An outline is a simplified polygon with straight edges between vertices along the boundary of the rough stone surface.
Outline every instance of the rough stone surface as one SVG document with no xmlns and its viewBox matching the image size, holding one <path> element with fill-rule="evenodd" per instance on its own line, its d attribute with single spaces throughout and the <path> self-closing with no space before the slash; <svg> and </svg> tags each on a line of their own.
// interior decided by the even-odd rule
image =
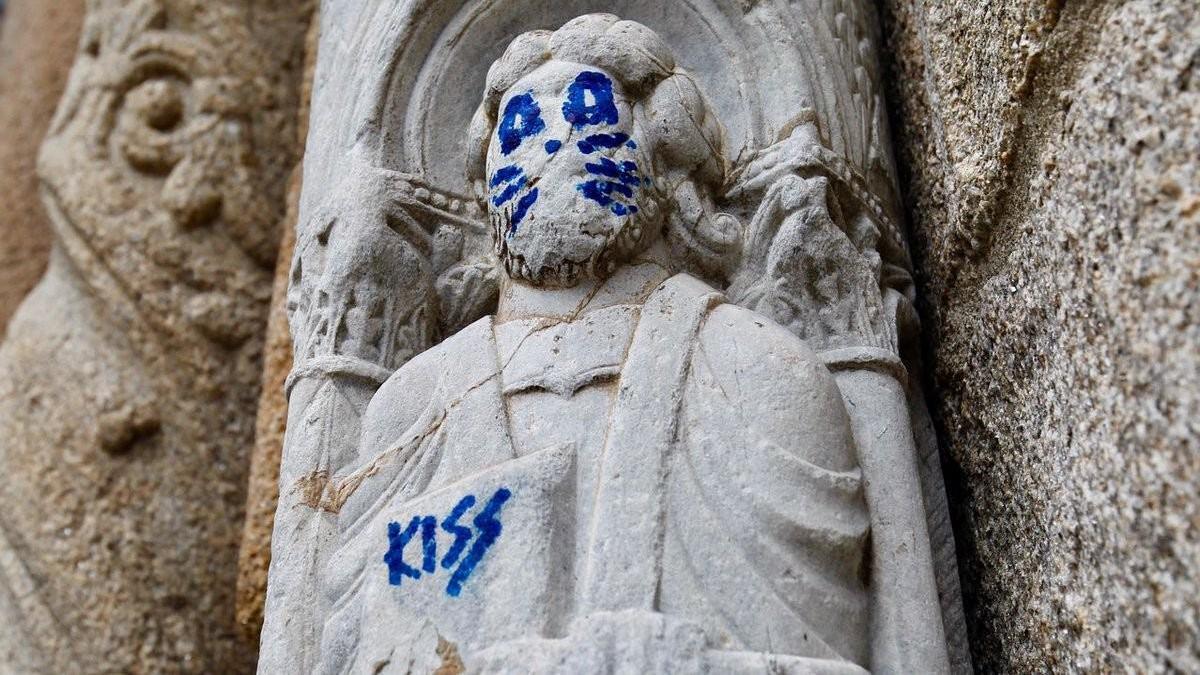
<svg viewBox="0 0 1200 675">
<path fill-rule="evenodd" d="M 71 78 L 39 156 L 38 173 L 55 234 L 55 248 L 46 274 L 15 315 L 0 351 L 0 471 L 5 477 L 0 513 L 0 660 L 18 672 L 248 672 L 255 654 L 238 640 L 234 620 L 234 587 L 265 320 L 288 174 L 297 163 L 296 112 L 309 6 L 305 3 L 171 0 L 91 1 Z"/>
<path fill-rule="evenodd" d="M 294 251 L 303 166 L 301 161 L 294 170 L 289 185 L 287 200 L 288 210 L 282 229 L 283 233 L 277 260 L 264 348 L 261 398 L 258 405 L 247 497 L 246 513 L 238 567 L 237 619 L 239 628 L 250 647 L 257 650 L 262 623 L 269 563 L 271 534 L 278 497 L 278 479 L 287 415 L 287 400 L 284 392 L 286 378 L 292 367 L 292 345 L 288 327 L 286 306 L 290 267 Z M 319 21 L 314 14 L 305 40 L 305 61 L 297 126 L 299 147 L 303 147 L 308 127 L 308 112 L 319 31 Z"/>
<path fill-rule="evenodd" d="M 84 1 L 42 2 L 38 0 L 18 0 L 6 9 L 0 6 L 0 131 L 0 204 L 4 205 L 0 221 L 0 336 L 19 303 L 42 275 L 48 258 L 52 237 L 51 227 L 39 199 L 35 167 L 38 147 L 45 133 L 66 80 L 75 52 L 84 15 Z"/>
<path fill-rule="evenodd" d="M 250 462 L 245 519 L 239 553 L 236 603 L 238 628 L 247 645 L 256 649 L 262 625 L 267 576 L 270 559 L 270 535 L 277 503 L 279 466 L 285 432 L 286 416 L 285 380 L 292 367 L 291 341 L 287 326 L 285 302 L 288 273 L 294 245 L 294 220 L 290 218 L 283 223 L 284 235 L 281 242 L 264 345 L 262 387 L 257 408 L 254 439 Z M 289 216 L 294 216 L 299 194 L 299 166 L 289 191 Z"/>
<path fill-rule="evenodd" d="M 1200 447 L 1200 107 L 1200 15 L 1191 1 L 946 3 L 923 0 L 883 2 L 892 75 L 892 103 L 926 313 L 927 354 L 933 362 L 934 411 L 952 469 L 947 475 L 957 532 L 974 660 L 986 672 L 1127 670 L 1137 672 L 1200 671 Z"/>
<path fill-rule="evenodd" d="M 958 631 L 953 545 L 944 535 L 944 495 L 934 446 L 918 445 L 902 356 L 913 337 L 908 257 L 898 226 L 894 174 L 873 46 L 874 18 L 866 2 L 613 4 L 642 23 L 579 13 L 585 3 L 380 2 L 326 2 L 301 207 L 287 306 L 295 348 L 260 663 L 268 672 L 405 672 L 464 666 L 471 671 L 792 672 L 946 672 L 970 667 L 945 634 Z"/>
</svg>

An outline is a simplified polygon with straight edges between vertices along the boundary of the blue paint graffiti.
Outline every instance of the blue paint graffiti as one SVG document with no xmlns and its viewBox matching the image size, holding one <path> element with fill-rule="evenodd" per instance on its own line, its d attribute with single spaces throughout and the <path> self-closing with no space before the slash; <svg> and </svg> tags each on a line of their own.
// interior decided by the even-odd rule
<svg viewBox="0 0 1200 675">
<path fill-rule="evenodd" d="M 638 208 L 634 202 L 634 191 L 643 184 L 636 164 L 631 161 L 617 161 L 612 158 L 613 153 L 622 149 L 636 150 L 638 146 L 627 132 L 586 134 L 575 145 L 583 155 L 592 155 L 595 161 L 585 162 L 585 169 L 592 178 L 579 183 L 575 186 L 585 197 L 619 216 L 637 214 Z M 568 87 L 562 106 L 563 117 L 576 131 L 592 126 L 617 124 L 621 116 L 614 100 L 613 81 L 601 72 L 585 71 L 579 73 Z M 492 206 L 499 207 L 515 202 L 508 213 L 508 230 L 503 236 L 512 238 L 539 198 L 539 192 L 521 167 L 514 164 L 497 169 L 490 180 Z M 497 130 L 502 154 L 507 155 L 516 150 L 524 140 L 542 133 L 546 128 L 539 106 L 530 91 L 510 98 L 506 104 Z M 547 155 L 553 155 L 563 148 L 563 140 L 549 139 L 542 146 Z M 456 561 L 462 550 L 455 550 L 452 559 Z"/>
<path fill-rule="evenodd" d="M 423 559 L 422 570 L 426 573 L 432 573 L 436 571 L 436 532 L 437 524 L 436 519 L 431 516 L 428 516 L 422 519 L 422 547 Z"/>
<path fill-rule="evenodd" d="M 446 588 L 447 595 L 457 597 L 486 553 L 497 541 L 503 530 L 499 517 L 502 506 L 513 496 L 509 489 L 500 487 L 472 520 L 476 532 L 459 524 L 459 520 L 477 503 L 474 495 L 467 495 L 458 502 L 441 524 L 441 529 L 455 537 L 441 564 L 442 569 L 453 570 Z M 405 577 L 416 580 L 421 578 L 422 573 L 431 574 L 437 570 L 437 519 L 433 516 L 413 516 L 404 530 L 398 522 L 389 522 L 387 528 L 389 547 L 383 558 L 388 568 L 388 580 L 391 585 L 400 586 Z M 404 548 L 416 535 L 420 529 L 422 544 L 422 562 L 420 570 L 404 562 Z M 469 542 L 471 545 L 465 556 L 461 555 Z"/>
<path fill-rule="evenodd" d="M 522 175 L 523 171 L 518 165 L 510 165 L 498 169 L 493 175 L 490 181 L 490 186 L 494 188 L 505 182 L 509 181 L 517 177 Z"/>
<path fill-rule="evenodd" d="M 503 191 L 493 197 L 492 201 L 495 206 L 500 206 L 512 199 L 518 192 L 526 186 L 527 182 L 525 177 L 521 176 L 519 179 L 508 184 Z"/>
<path fill-rule="evenodd" d="M 494 189 L 504 185 L 504 188 L 492 197 L 492 204 L 498 207 L 508 202 L 520 192 L 527 185 L 527 178 L 519 167 L 514 165 L 503 168 L 494 173 L 489 186 Z"/>
<path fill-rule="evenodd" d="M 612 81 L 602 73 L 591 71 L 585 71 L 580 73 L 568 88 L 567 98 L 562 107 L 564 118 L 577 130 L 591 125 L 610 124 L 618 123 L 619 115 L 613 99 Z"/>
<path fill-rule="evenodd" d="M 541 116 L 539 108 L 531 92 L 512 97 L 505 106 L 502 118 L 498 126 L 497 134 L 501 144 L 502 155 L 508 155 L 518 147 L 524 139 L 537 135 L 545 129 L 545 123 Z"/>
<path fill-rule="evenodd" d="M 600 157 L 598 163 L 586 163 L 585 167 L 589 173 L 613 178 L 626 185 L 640 186 L 641 182 L 637 175 L 637 164 L 631 161 L 624 161 L 619 164 L 606 157 Z"/>
<path fill-rule="evenodd" d="M 631 142 L 628 135 L 624 133 L 606 134 L 600 133 L 591 135 L 577 142 L 578 149 L 584 154 L 590 154 L 594 152 L 599 148 L 612 149 L 620 146 L 628 141 Z"/>
<path fill-rule="evenodd" d="M 509 231 L 506 236 L 510 237 L 516 232 L 519 225 L 538 198 L 539 192 L 536 187 L 525 195 L 518 201 L 511 218 Z"/>
<path fill-rule="evenodd" d="M 528 180 L 522 169 L 516 165 L 510 165 L 498 169 L 491 177 L 489 185 L 494 191 L 498 188 L 503 187 L 500 191 L 492 196 L 491 201 L 494 206 L 499 207 L 510 201 L 528 186 Z M 524 219 L 540 195 L 538 189 L 534 188 L 523 195 L 517 202 L 511 214 L 508 231 L 504 235 L 510 238 L 516 231 L 518 226 Z"/>
<path fill-rule="evenodd" d="M 455 598 L 461 593 L 462 588 L 486 552 L 495 542 L 502 532 L 502 525 L 498 517 L 501 507 L 511 496 L 511 492 L 505 488 L 500 488 L 472 521 L 479 533 L 466 557 L 453 573 L 445 592 Z"/>
<path fill-rule="evenodd" d="M 471 530 L 458 524 L 459 519 L 463 516 L 465 512 L 475 505 L 476 499 L 474 495 L 467 495 L 453 508 L 450 514 L 442 523 L 442 529 L 456 537 L 441 564 L 446 569 L 450 569 L 457 562 L 463 550 L 473 535 Z"/>
<path fill-rule="evenodd" d="M 389 584 L 400 585 L 404 577 L 420 579 L 421 571 L 406 564 L 403 559 L 403 549 L 416 533 L 419 526 L 422 530 L 423 550 L 423 560 L 422 569 L 426 572 L 432 572 L 436 554 L 434 536 L 437 522 L 431 517 L 415 516 L 402 532 L 399 523 L 389 522 L 388 527 L 389 550 L 383 558 L 389 569 Z"/>
<path fill-rule="evenodd" d="M 631 161 L 616 162 L 606 157 L 600 157 L 597 163 L 587 162 L 585 167 L 589 174 L 602 177 L 580 183 L 577 188 L 585 197 L 608 209 L 617 216 L 631 215 L 638 213 L 638 206 L 626 202 L 633 198 L 633 188 L 640 187 L 642 180 L 637 174 L 637 164 Z"/>
</svg>

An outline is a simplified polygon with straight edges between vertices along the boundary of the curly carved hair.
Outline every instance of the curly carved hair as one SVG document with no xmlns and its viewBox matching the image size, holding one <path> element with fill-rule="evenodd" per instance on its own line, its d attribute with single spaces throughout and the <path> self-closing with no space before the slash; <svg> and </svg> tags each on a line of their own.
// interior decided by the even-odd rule
<svg viewBox="0 0 1200 675">
<path fill-rule="evenodd" d="M 724 184 L 727 173 L 723 127 L 691 75 L 677 66 L 669 48 L 655 32 L 643 25 L 608 14 L 590 14 L 574 18 L 555 31 L 537 30 L 518 35 L 488 71 L 483 99 L 472 120 L 468 142 L 467 177 L 481 200 L 485 191 L 486 157 L 503 95 L 521 79 L 549 61 L 564 61 L 601 69 L 618 80 L 630 96 L 635 121 L 647 137 L 639 140 L 653 162 L 654 174 L 664 181 L 662 192 L 673 202 L 666 229 L 669 242 L 676 248 L 687 249 L 684 259 L 697 264 L 704 275 L 721 274 L 737 245 L 737 237 L 712 223 L 713 201 Z"/>
</svg>

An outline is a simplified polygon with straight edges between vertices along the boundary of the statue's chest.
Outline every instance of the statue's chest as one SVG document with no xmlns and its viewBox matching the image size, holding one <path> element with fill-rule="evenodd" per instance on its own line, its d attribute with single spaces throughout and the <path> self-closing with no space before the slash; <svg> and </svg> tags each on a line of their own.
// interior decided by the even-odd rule
<svg viewBox="0 0 1200 675">
<path fill-rule="evenodd" d="M 496 338 L 501 370 L 501 384 L 506 418 L 516 454 L 520 456 L 551 445 L 574 444 L 582 462 L 602 447 L 614 400 L 615 384 L 621 373 L 638 316 L 638 307 L 623 305 L 594 311 L 570 321 L 538 319 L 514 321 L 496 326 Z"/>
<path fill-rule="evenodd" d="M 617 383 L 624 365 L 639 313 L 636 307 L 622 306 L 599 310 L 569 323 L 510 322 L 496 327 L 497 348 L 501 363 L 501 385 L 504 414 L 515 454 L 520 458 L 553 447 L 570 447 L 574 458 L 574 476 L 564 502 L 557 505 L 568 522 L 588 522 L 592 519 L 599 471 L 616 400 Z M 581 574 L 588 539 L 575 533 L 564 540 L 574 541 L 573 551 L 566 552 L 571 578 Z"/>
<path fill-rule="evenodd" d="M 510 436 L 517 456 L 523 456 L 549 446 L 572 445 L 580 462 L 585 463 L 596 458 L 602 450 L 615 396 L 615 382 L 610 379 L 585 385 L 567 397 L 542 390 L 526 390 L 504 396 Z"/>
</svg>

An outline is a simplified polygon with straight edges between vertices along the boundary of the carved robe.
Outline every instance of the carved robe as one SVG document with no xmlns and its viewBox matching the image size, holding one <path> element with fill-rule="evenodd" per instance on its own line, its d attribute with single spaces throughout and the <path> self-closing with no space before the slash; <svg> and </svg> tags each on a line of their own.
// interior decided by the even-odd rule
<svg viewBox="0 0 1200 675">
<path fill-rule="evenodd" d="M 843 401 L 829 371 L 799 339 L 760 314 L 725 303 L 715 290 L 684 274 L 664 282 L 641 306 L 615 306 L 563 321 L 543 321 L 515 339 L 503 339 L 505 327 L 486 317 L 406 364 L 381 387 L 367 411 L 361 463 L 341 484 L 348 495 L 339 513 L 343 536 L 326 580 L 334 605 L 324 631 L 323 672 L 367 672 L 384 664 L 420 672 L 445 662 L 451 644 L 471 670 L 570 671 L 578 654 L 627 668 L 683 670 L 706 665 L 719 671 L 863 672 L 868 652 L 868 603 L 864 577 L 868 521 L 857 457 Z"/>
</svg>

